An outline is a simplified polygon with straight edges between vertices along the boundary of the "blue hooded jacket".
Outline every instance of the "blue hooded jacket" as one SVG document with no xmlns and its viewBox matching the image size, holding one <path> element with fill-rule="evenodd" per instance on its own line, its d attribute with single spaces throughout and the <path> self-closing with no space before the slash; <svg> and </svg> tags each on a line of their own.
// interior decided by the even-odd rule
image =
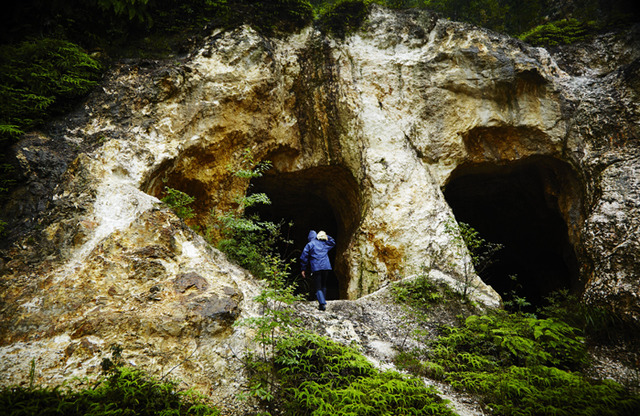
<svg viewBox="0 0 640 416">
<path fill-rule="evenodd" d="M 335 240 L 330 236 L 326 236 L 329 238 L 325 241 L 316 239 L 317 234 L 315 231 L 311 230 L 308 235 L 308 242 L 305 247 L 300 258 L 301 266 L 301 270 L 307 270 L 309 267 L 312 273 L 319 270 L 332 270 L 329 258 L 328 253 L 335 245 Z"/>
</svg>

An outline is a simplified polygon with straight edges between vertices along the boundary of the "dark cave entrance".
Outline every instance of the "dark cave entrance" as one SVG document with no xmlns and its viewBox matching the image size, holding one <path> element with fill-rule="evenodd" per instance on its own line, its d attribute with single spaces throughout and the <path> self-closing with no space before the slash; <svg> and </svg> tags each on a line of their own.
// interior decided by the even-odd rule
<svg viewBox="0 0 640 416">
<path fill-rule="evenodd" d="M 579 266 L 574 246 L 581 215 L 581 194 L 576 175 L 568 164 L 549 157 L 536 157 L 506 165 L 480 164 L 461 166 L 454 171 L 443 193 L 458 221 L 467 223 L 476 229 L 485 240 L 503 244 L 504 248 L 495 256 L 495 263 L 491 265 L 481 274 L 481 278 L 507 300 L 514 294 L 527 299 L 533 307 L 541 305 L 550 293 L 562 289 L 579 290 Z M 511 279 L 514 274 L 518 280 Z"/>
<path fill-rule="evenodd" d="M 311 297 L 310 279 L 303 280 L 300 275 L 299 257 L 306 243 L 309 230 L 323 230 L 336 239 L 336 247 L 330 251 L 330 258 L 333 269 L 329 279 L 327 290 L 327 300 L 345 299 L 349 280 L 348 269 L 343 254 L 359 221 L 359 197 L 357 184 L 349 172 L 341 167 L 323 166 L 290 173 L 271 173 L 251 181 L 250 193 L 264 192 L 270 199 L 272 204 L 255 207 L 250 213 L 257 213 L 262 219 L 276 222 L 293 223 L 291 227 L 285 226 L 284 229 L 293 244 L 286 247 L 281 247 L 280 253 L 295 260 L 291 273 L 299 281 L 299 292 Z"/>
</svg>

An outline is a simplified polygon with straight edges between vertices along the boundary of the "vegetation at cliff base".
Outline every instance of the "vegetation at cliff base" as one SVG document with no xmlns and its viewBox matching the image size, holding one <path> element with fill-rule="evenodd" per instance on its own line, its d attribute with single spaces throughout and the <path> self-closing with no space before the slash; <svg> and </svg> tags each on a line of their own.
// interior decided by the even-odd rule
<svg viewBox="0 0 640 416">
<path fill-rule="evenodd" d="M 336 415 L 371 416 L 382 415 L 391 416 L 406 414 L 417 415 L 456 415 L 433 387 L 427 387 L 421 379 L 407 376 L 394 371 L 379 371 L 354 347 L 344 346 L 329 339 L 303 330 L 300 321 L 294 317 L 290 304 L 300 299 L 293 295 L 294 286 L 281 284 L 287 279 L 281 272 L 270 279 L 270 284 L 256 300 L 263 305 L 263 316 L 242 321 L 237 324 L 255 328 L 259 350 L 248 354 L 245 358 L 249 376 L 248 392 L 262 404 L 266 414 L 330 416 Z"/>
<path fill-rule="evenodd" d="M 308 333 L 302 333 L 295 336 L 284 338 L 277 344 L 274 365 L 280 385 L 279 393 L 282 399 L 283 415 L 300 415 L 329 416 L 340 414 L 359 416 L 370 415 L 456 415 L 433 387 L 427 387 L 422 380 L 402 375 L 394 371 L 380 371 L 374 368 L 372 364 L 354 348 L 344 346 L 320 336 Z"/>
<path fill-rule="evenodd" d="M 296 285 L 290 281 L 290 263 L 277 255 L 267 255 L 263 259 L 266 286 L 254 300 L 261 306 L 261 315 L 237 321 L 234 325 L 252 328 L 257 348 L 243 357 L 249 376 L 246 394 L 259 402 L 264 410 L 263 415 L 318 416 L 351 415 L 356 416 L 429 415 L 456 416 L 433 387 L 427 387 L 421 379 L 400 374 L 394 371 L 379 371 L 355 347 L 342 345 L 322 336 L 307 331 L 291 305 L 302 300 L 301 296 L 295 295 Z"/>
<path fill-rule="evenodd" d="M 551 318 L 541 319 L 529 314 L 494 311 L 486 315 L 471 315 L 461 321 L 459 326 L 440 326 L 438 336 L 435 340 L 425 336 L 424 331 L 416 331 L 414 336 L 426 346 L 398 352 L 395 358 L 396 366 L 414 374 L 443 381 L 458 389 L 480 397 L 484 407 L 494 415 L 607 415 L 628 416 L 640 414 L 640 397 L 631 393 L 624 387 L 612 381 L 591 379 L 581 372 L 589 363 L 585 342 L 580 330 L 558 319 Z M 416 304 L 417 297 L 413 296 L 410 304 L 420 312 L 425 309 Z M 422 311 L 415 316 L 425 317 Z"/>
<path fill-rule="evenodd" d="M 73 389 L 63 386 L 43 387 L 31 385 L 27 387 L 18 386 L 4 387 L 0 390 L 0 414 L 8 416 L 30 416 L 35 415 L 66 416 L 97 416 L 118 415 L 143 416 L 147 415 L 198 416 L 216 416 L 220 414 L 216 408 L 207 403 L 202 396 L 191 390 L 178 390 L 178 383 L 173 381 L 163 381 L 157 380 L 140 370 L 126 367 L 115 367 L 110 370 L 110 374 L 80 389 Z"/>
</svg>

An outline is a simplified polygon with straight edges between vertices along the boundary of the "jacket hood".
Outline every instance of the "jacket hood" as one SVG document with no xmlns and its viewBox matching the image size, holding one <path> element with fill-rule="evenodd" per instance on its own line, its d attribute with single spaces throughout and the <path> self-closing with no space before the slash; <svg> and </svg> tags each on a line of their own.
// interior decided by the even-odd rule
<svg viewBox="0 0 640 416">
<path fill-rule="evenodd" d="M 317 235 L 316 231 L 312 230 L 311 230 L 308 235 L 308 241 L 310 242 L 315 239 Z"/>
</svg>

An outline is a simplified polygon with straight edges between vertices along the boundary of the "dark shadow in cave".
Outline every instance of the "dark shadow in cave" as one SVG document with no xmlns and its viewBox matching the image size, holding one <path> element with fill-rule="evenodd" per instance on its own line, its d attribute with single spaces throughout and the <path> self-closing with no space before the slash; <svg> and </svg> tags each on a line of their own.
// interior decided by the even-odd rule
<svg viewBox="0 0 640 416">
<path fill-rule="evenodd" d="M 358 187 L 351 174 L 344 168 L 333 166 L 323 166 L 290 173 L 271 173 L 252 181 L 251 193 L 264 192 L 270 199 L 272 204 L 255 207 L 250 213 L 257 213 L 262 219 L 277 222 L 282 221 L 294 223 L 292 227 L 283 227 L 289 233 L 288 238 L 293 240 L 293 246 L 281 247 L 281 253 L 295 260 L 291 273 L 300 279 L 300 292 L 306 294 L 310 292 L 309 288 L 310 280 L 302 281 L 298 259 L 306 243 L 309 230 L 323 230 L 336 239 L 336 248 L 330 251 L 330 258 L 333 269 L 327 289 L 327 300 L 345 299 L 349 280 L 348 269 L 342 256 L 360 219 Z"/>
<path fill-rule="evenodd" d="M 458 221 L 467 223 L 476 229 L 485 240 L 503 244 L 504 248 L 496 256 L 496 262 L 482 273 L 481 278 L 505 298 L 509 299 L 512 293 L 525 298 L 535 306 L 541 305 L 551 292 L 561 289 L 578 290 L 579 267 L 566 218 L 573 232 L 577 229 L 576 218 L 582 204 L 576 175 L 567 163 L 548 157 L 535 157 L 507 165 L 483 164 L 460 166 L 452 175 L 443 193 Z M 510 279 L 511 275 L 517 275 L 517 280 Z"/>
</svg>

